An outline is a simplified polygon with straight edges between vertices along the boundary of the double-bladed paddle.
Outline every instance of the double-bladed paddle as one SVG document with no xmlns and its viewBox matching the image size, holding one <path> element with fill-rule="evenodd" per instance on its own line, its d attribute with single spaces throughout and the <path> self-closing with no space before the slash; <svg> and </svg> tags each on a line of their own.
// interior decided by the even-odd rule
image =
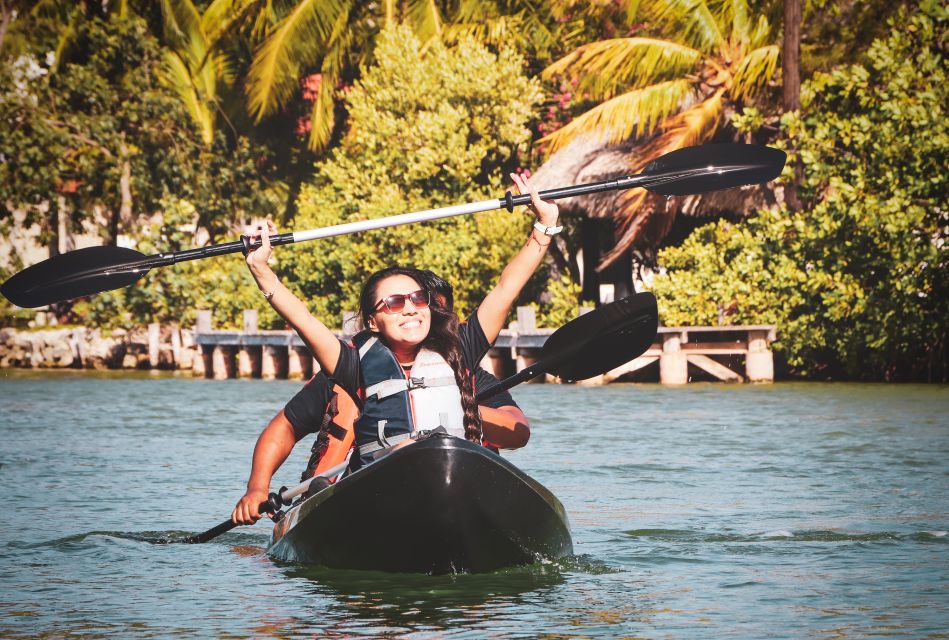
<svg viewBox="0 0 949 640">
<path fill-rule="evenodd" d="M 641 355 L 654 341 L 658 326 L 657 301 L 652 293 L 644 292 L 602 306 L 563 325 L 547 339 L 535 364 L 479 393 L 477 398 L 479 402 L 543 373 L 552 373 L 568 381 L 582 380 L 604 373 Z M 312 479 L 290 489 L 285 488 L 270 494 L 269 499 L 259 505 L 259 513 L 275 513 L 283 506 L 291 504 L 293 498 L 306 492 Z M 207 542 L 237 526 L 229 519 L 206 531 L 180 540 L 163 539 L 156 542 L 202 543 Z M 332 477 L 342 472 L 349 462 L 344 462 L 316 477 Z"/>
<path fill-rule="evenodd" d="M 249 250 L 260 243 L 243 236 L 237 241 L 174 252 L 146 255 L 129 248 L 101 246 L 75 250 L 38 263 L 12 276 L 0 288 L 0 292 L 10 301 L 20 307 L 33 308 L 131 285 L 152 269 L 181 262 Z M 739 144 L 712 144 L 686 148 L 668 153 L 648 164 L 642 173 L 608 180 L 542 191 L 539 195 L 543 200 L 553 200 L 609 191 L 641 187 L 665 196 L 689 195 L 769 181 L 779 175 L 787 157 L 783 151 L 764 146 Z M 514 195 L 509 191 L 503 197 L 484 201 L 336 225 L 305 231 L 278 234 L 270 237 L 272 246 L 282 245 L 388 227 L 499 209 L 513 210 L 513 206 L 530 204 L 530 194 Z"/>
</svg>

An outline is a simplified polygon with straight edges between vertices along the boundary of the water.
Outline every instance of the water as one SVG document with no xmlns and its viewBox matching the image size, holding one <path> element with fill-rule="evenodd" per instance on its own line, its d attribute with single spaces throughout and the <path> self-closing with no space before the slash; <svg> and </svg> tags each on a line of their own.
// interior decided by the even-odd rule
<svg viewBox="0 0 949 640">
<path fill-rule="evenodd" d="M 258 637 L 671 637 L 947 637 L 949 602 L 949 387 L 792 383 L 762 386 L 695 385 L 674 389 L 651 385 L 588 388 L 546 385 L 520 386 L 514 394 L 534 423 L 531 444 L 507 457 L 557 494 L 570 514 L 576 557 L 487 575 L 430 576 L 338 571 L 276 563 L 263 553 L 270 534 L 266 521 L 202 545 L 153 545 L 133 538 L 142 535 L 173 536 L 199 532 L 226 518 L 245 484 L 253 444 L 262 425 L 300 385 L 290 382 L 192 380 L 187 377 L 26 373 L 0 372 L 0 498 L 6 509 L 0 523 L 0 637 Z M 276 480 L 295 483 L 309 447 L 300 444 Z"/>
</svg>

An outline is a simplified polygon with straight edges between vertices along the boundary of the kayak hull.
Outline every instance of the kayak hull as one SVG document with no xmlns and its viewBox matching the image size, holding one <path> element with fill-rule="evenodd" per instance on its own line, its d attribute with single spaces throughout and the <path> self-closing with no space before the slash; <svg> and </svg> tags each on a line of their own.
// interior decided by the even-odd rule
<svg viewBox="0 0 949 640">
<path fill-rule="evenodd" d="M 510 566 L 529 564 L 543 558 L 557 558 L 573 554 L 568 520 L 562 504 L 551 492 L 507 461 L 487 449 L 458 438 L 438 434 L 405 445 L 291 508 L 275 526 L 268 554 L 280 560 L 317 564 L 335 568 L 427 573 L 487 572 Z"/>
</svg>

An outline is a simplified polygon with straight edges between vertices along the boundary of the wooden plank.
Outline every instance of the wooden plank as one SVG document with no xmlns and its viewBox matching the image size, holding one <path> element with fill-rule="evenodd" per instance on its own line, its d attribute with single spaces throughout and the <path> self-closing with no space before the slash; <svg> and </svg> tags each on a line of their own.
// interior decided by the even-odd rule
<svg viewBox="0 0 949 640">
<path fill-rule="evenodd" d="M 688 354 L 687 361 L 721 380 L 728 382 L 744 382 L 744 377 L 733 371 L 724 365 L 704 355 L 694 354 Z"/>
<path fill-rule="evenodd" d="M 686 343 L 681 345 L 681 351 L 691 353 L 700 353 L 710 355 L 744 354 L 748 352 L 746 343 L 724 342 L 704 342 L 702 343 Z"/>
<path fill-rule="evenodd" d="M 623 376 L 641 369 L 655 362 L 659 359 L 659 354 L 652 356 L 641 356 L 606 373 L 603 380 L 606 384 Z"/>
</svg>

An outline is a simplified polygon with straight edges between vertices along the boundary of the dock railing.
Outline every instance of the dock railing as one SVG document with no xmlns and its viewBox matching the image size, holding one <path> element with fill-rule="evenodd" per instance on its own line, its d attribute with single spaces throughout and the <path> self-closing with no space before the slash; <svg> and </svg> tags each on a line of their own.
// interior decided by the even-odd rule
<svg viewBox="0 0 949 640">
<path fill-rule="evenodd" d="M 658 379 L 663 384 L 680 385 L 696 380 L 716 380 L 728 382 L 770 382 L 774 380 L 773 353 L 769 345 L 776 339 L 776 327 L 772 325 L 730 325 L 699 327 L 660 327 L 656 342 L 641 356 L 603 375 L 582 384 L 600 384 L 630 380 L 656 380 L 655 367 L 649 368 L 658 361 Z M 242 330 L 213 330 L 211 311 L 199 311 L 194 334 L 196 349 L 192 370 L 195 376 L 223 379 L 236 377 L 273 378 L 308 378 L 319 369 L 300 338 L 293 331 L 257 329 L 257 311 L 244 311 Z M 517 307 L 517 320 L 504 329 L 482 362 L 482 366 L 500 378 L 513 374 L 533 364 L 546 340 L 556 330 L 536 327 L 535 313 L 532 307 Z M 345 313 L 340 337 L 346 338 L 357 330 L 354 314 Z M 546 381 L 555 383 L 556 378 L 548 377 Z"/>
</svg>

